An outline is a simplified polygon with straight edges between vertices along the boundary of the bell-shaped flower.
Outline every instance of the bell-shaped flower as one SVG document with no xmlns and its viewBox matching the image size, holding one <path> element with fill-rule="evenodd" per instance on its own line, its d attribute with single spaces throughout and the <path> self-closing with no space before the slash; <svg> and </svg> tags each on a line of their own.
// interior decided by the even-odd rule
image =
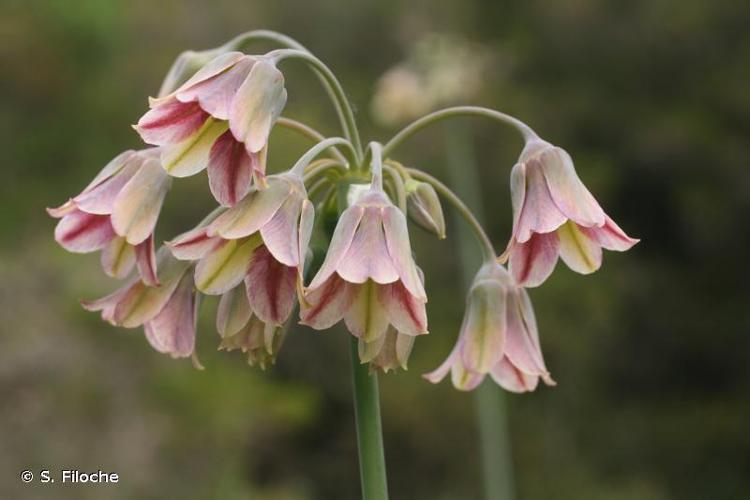
<svg viewBox="0 0 750 500">
<path fill-rule="evenodd" d="M 316 329 L 327 329 L 343 318 L 350 332 L 365 343 L 379 342 L 391 325 L 401 334 L 414 336 L 428 333 L 425 307 L 427 297 L 412 255 L 405 215 L 390 200 L 380 186 L 374 185 L 359 194 L 356 200 L 341 214 L 330 243 L 324 262 L 307 289 L 301 313 L 301 322 Z"/>
<path fill-rule="evenodd" d="M 576 174 L 572 160 L 566 151 L 539 139 L 528 141 L 511 174 L 511 192 L 514 218 L 512 235 L 507 248 L 500 261 L 509 260 L 509 270 L 518 283 L 527 287 L 539 286 L 552 272 L 559 257 L 573 270 L 582 274 L 592 273 L 600 267 L 602 262 L 602 248 L 618 251 L 626 251 L 639 241 L 628 236 L 607 216 Z"/>
<path fill-rule="evenodd" d="M 139 151 L 127 151 L 114 158 L 81 193 L 59 207 L 48 209 L 49 215 L 60 219 L 55 230 L 55 239 L 62 247 L 71 252 L 84 253 L 102 250 L 101 261 L 103 268 L 108 275 L 118 278 L 124 278 L 136 264 L 143 280 L 150 285 L 157 285 L 153 232 L 165 197 L 172 181 L 159 165 L 157 148 Z"/>
<path fill-rule="evenodd" d="M 288 319 L 296 302 L 314 218 L 314 209 L 307 197 L 302 179 L 294 173 L 269 176 L 267 188 L 262 190 L 255 188 L 241 201 L 205 225 L 183 234 L 168 244 L 178 259 L 197 260 L 194 283 L 201 292 L 211 295 L 221 295 L 232 289 L 244 280 L 247 287 L 247 297 L 254 315 L 266 323 L 279 326 Z"/>
<path fill-rule="evenodd" d="M 483 265 L 475 277 L 467 297 L 466 310 L 457 343 L 443 364 L 424 377 L 433 383 L 438 383 L 450 372 L 453 385 L 459 390 L 474 390 L 488 373 L 497 383 L 507 390 L 515 392 L 534 391 L 540 378 L 548 385 L 554 385 L 543 360 L 534 313 L 526 291 L 515 283 L 506 270 L 494 261 Z"/>
<path fill-rule="evenodd" d="M 197 297 L 189 270 L 189 263 L 175 260 L 163 247 L 159 253 L 159 280 L 161 284 L 157 286 L 149 286 L 141 280 L 133 279 L 115 292 L 98 300 L 81 302 L 84 308 L 91 311 L 100 311 L 102 319 L 114 325 L 129 328 L 144 327 L 146 338 L 157 351 L 169 354 L 175 358 L 190 357 L 194 352 L 197 315 Z"/>
<path fill-rule="evenodd" d="M 440 239 L 446 238 L 446 230 L 444 216 L 441 204 L 438 196 L 434 188 L 429 184 L 425 182 L 410 179 L 405 184 L 405 188 L 407 196 L 407 212 L 410 219 L 415 223 L 427 231 L 435 235 Z"/>
<path fill-rule="evenodd" d="M 248 363 L 252 366 L 258 365 L 264 370 L 268 364 L 273 364 L 279 351 L 285 335 L 285 327 L 265 322 L 252 313 L 244 285 L 240 285 L 222 295 L 217 314 L 217 329 L 222 339 L 218 349 L 229 351 L 239 349 L 248 356 Z"/>
<path fill-rule="evenodd" d="M 286 102 L 287 95 L 283 76 L 272 59 L 264 56 L 252 56 L 237 52 L 227 52 L 213 59 L 171 94 L 151 101 L 149 110 L 139 121 L 135 128 L 146 143 L 162 146 L 161 160 L 165 171 L 176 177 L 192 176 L 207 167 L 210 188 L 215 198 L 223 205 L 232 206 L 247 194 L 254 178 L 257 184 L 263 185 L 268 137 Z"/>
</svg>

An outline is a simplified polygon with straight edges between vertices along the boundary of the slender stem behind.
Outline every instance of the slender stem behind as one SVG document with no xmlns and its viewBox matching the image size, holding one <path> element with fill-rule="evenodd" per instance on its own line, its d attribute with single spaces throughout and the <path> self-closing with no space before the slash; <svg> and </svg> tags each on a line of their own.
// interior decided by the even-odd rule
<svg viewBox="0 0 750 500">
<path fill-rule="evenodd" d="M 499 387 L 487 380 L 475 391 L 475 397 L 485 495 L 485 500 L 513 500 L 514 496 L 512 462 L 505 407 L 505 395 Z M 481 221 L 481 194 L 472 145 L 464 127 L 446 125 L 444 129 L 448 161 L 449 178 L 454 189 L 466 202 L 475 216 Z M 466 287 L 470 283 L 479 264 L 466 225 L 458 225 L 458 247 L 461 263 L 462 277 Z"/>
<path fill-rule="evenodd" d="M 359 363 L 358 340 L 352 336 L 350 340 L 351 344 L 351 362 L 355 413 L 360 469 L 360 474 L 363 500 L 388 500 L 388 495 L 381 422 L 377 373 L 369 373 L 368 365 Z"/>
</svg>

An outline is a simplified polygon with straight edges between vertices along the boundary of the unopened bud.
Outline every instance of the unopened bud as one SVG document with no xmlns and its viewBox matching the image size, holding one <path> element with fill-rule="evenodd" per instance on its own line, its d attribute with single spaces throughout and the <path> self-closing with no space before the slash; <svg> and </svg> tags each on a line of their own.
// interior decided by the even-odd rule
<svg viewBox="0 0 750 500">
<path fill-rule="evenodd" d="M 440 239 L 444 239 L 446 235 L 445 222 L 443 212 L 439 198 L 433 187 L 429 183 L 413 180 L 408 180 L 405 185 L 407 196 L 407 203 L 408 215 L 412 221 L 424 229 L 434 234 Z"/>
</svg>

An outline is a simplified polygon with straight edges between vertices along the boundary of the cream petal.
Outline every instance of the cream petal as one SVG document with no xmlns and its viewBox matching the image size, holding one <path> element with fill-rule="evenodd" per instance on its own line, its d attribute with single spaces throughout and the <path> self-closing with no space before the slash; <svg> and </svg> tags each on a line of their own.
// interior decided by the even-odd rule
<svg viewBox="0 0 750 500">
<path fill-rule="evenodd" d="M 304 268 L 314 224 L 314 218 L 315 214 L 314 209 L 314 205 L 308 200 L 306 199 L 303 201 L 300 219 L 298 240 L 299 244 L 298 257 L 299 261 L 298 270 L 300 281 L 304 278 L 305 272 Z"/>
<path fill-rule="evenodd" d="M 405 370 L 408 368 L 408 360 L 412 350 L 416 338 L 413 336 L 402 334 L 398 334 L 396 338 L 396 360 L 401 367 Z"/>
<path fill-rule="evenodd" d="M 469 371 L 460 363 L 455 363 L 451 369 L 451 379 L 455 388 L 462 391 L 472 391 L 482 383 L 485 377 L 485 373 L 478 373 Z"/>
<path fill-rule="evenodd" d="M 215 246 L 219 243 L 220 238 L 210 237 L 206 234 L 207 227 L 198 227 L 180 235 L 173 240 L 165 244 L 170 250 L 174 257 L 180 260 L 198 260 L 202 258 Z"/>
<path fill-rule="evenodd" d="M 214 143 L 210 151 L 207 170 L 210 190 L 217 201 L 221 204 L 227 206 L 233 206 L 249 192 L 252 183 L 253 161 L 246 151 L 243 144 L 235 140 L 230 131 L 225 131 Z"/>
<path fill-rule="evenodd" d="M 401 280 L 406 288 L 417 300 L 427 302 L 426 294 L 412 255 L 406 219 L 402 212 L 392 204 L 383 209 L 383 225 L 388 252 Z"/>
<path fill-rule="evenodd" d="M 292 194 L 284 202 L 271 219 L 261 227 L 260 233 L 266 246 L 276 260 L 287 266 L 296 267 L 300 264 L 299 245 L 299 220 L 302 207 L 302 199 Z"/>
<path fill-rule="evenodd" d="M 577 225 L 571 221 L 569 221 L 557 230 L 559 241 L 559 254 L 562 259 L 570 269 L 581 274 L 589 274 L 599 269 L 602 262 L 602 249 L 598 242 L 585 233 L 581 231 Z"/>
<path fill-rule="evenodd" d="M 228 120 L 232 100 L 247 76 L 254 62 L 253 58 L 237 53 L 233 53 L 219 64 L 212 64 L 215 60 L 210 62 L 176 92 L 177 99 L 183 102 L 197 101 L 203 109 L 217 119 Z"/>
<path fill-rule="evenodd" d="M 556 232 L 546 234 L 534 234 L 531 239 L 524 243 L 512 242 L 509 252 L 509 270 L 517 284 L 526 287 L 536 287 L 545 281 L 553 271 L 558 258 L 559 241 Z"/>
<path fill-rule="evenodd" d="M 156 159 L 146 159 L 140 169 L 124 186 L 115 199 L 112 216 L 112 225 L 118 235 L 126 237 L 129 244 L 136 245 L 144 241 L 153 232 L 166 194 L 171 184 L 171 180 L 163 170 Z"/>
<path fill-rule="evenodd" d="M 316 289 L 329 279 L 335 272 L 341 260 L 350 248 L 357 228 L 364 214 L 364 207 L 357 205 L 353 205 L 345 210 L 341 215 L 338 221 L 323 263 L 316 275 L 309 286 L 310 291 Z"/>
<path fill-rule="evenodd" d="M 510 178 L 511 198 L 513 217 L 513 222 L 514 234 L 519 225 L 519 221 L 524 205 L 526 194 L 526 167 L 525 163 L 518 163 L 512 168 Z"/>
<path fill-rule="evenodd" d="M 178 143 L 188 138 L 201 128 L 209 117 L 209 114 L 204 111 L 197 102 L 183 103 L 174 98 L 165 100 L 142 116 L 135 128 L 145 143 L 154 145 L 163 146 Z"/>
<path fill-rule="evenodd" d="M 282 74 L 270 61 L 260 59 L 254 64 L 247 78 L 238 90 L 232 102 L 229 115 L 230 128 L 234 136 L 238 141 L 243 142 L 250 153 L 255 153 L 259 151 L 266 145 L 271 128 L 286 104 L 287 95 L 284 85 L 284 78 Z"/>
<path fill-rule="evenodd" d="M 167 353 L 176 358 L 182 358 L 191 356 L 194 350 L 196 333 L 197 311 L 197 298 L 190 275 L 185 275 L 180 281 L 170 298 L 161 311 L 144 325 L 146 337 L 153 348 L 162 353 Z"/>
<path fill-rule="evenodd" d="M 132 161 L 123 167 L 115 174 L 110 177 L 105 179 L 91 189 L 85 191 L 74 199 L 76 206 L 81 210 L 88 213 L 97 214 L 112 214 L 114 207 L 114 203 L 118 194 L 122 189 L 138 171 L 140 167 L 141 161 Z"/>
<path fill-rule="evenodd" d="M 369 279 L 381 284 L 391 283 L 399 279 L 399 274 L 395 268 L 388 250 L 383 226 L 382 209 L 378 207 L 365 207 L 364 214 L 347 251 L 341 259 L 336 268 L 337 272 L 342 278 L 351 283 L 363 283 Z"/>
<path fill-rule="evenodd" d="M 362 340 L 358 340 L 358 355 L 361 363 L 369 363 L 375 358 L 380 355 L 386 341 L 388 334 L 386 334 L 369 343 Z"/>
<path fill-rule="evenodd" d="M 265 322 L 274 325 L 281 325 L 289 318 L 296 302 L 296 288 L 297 272 L 296 268 L 287 266 L 277 261 L 265 246 L 260 246 L 254 252 L 248 273 L 245 279 L 248 300 L 255 315 Z"/>
<path fill-rule="evenodd" d="M 300 312 L 300 323 L 318 330 L 328 329 L 341 320 L 351 305 L 354 295 L 353 287 L 337 276 L 333 275 L 313 291 L 309 292 L 306 296 Z"/>
<path fill-rule="evenodd" d="M 216 246 L 204 257 L 197 264 L 195 274 L 195 282 L 198 289 L 202 292 L 209 295 L 221 295 L 238 285 L 244 278 L 248 271 L 253 253 L 260 243 L 257 238 L 248 238 L 235 240 L 225 240 Z"/>
<path fill-rule="evenodd" d="M 473 285 L 467 298 L 467 305 L 460 334 L 463 339 L 461 351 L 462 363 L 467 370 L 478 373 L 488 373 L 491 369 L 502 357 L 507 335 L 507 289 L 495 280 L 484 280 Z"/>
<path fill-rule="evenodd" d="M 521 393 L 533 391 L 538 386 L 539 377 L 537 376 L 524 373 L 516 368 L 505 356 L 492 370 L 490 374 L 493 380 L 499 385 L 510 392 Z"/>
<path fill-rule="evenodd" d="M 201 126 L 183 140 L 165 145 L 161 150 L 161 163 L 164 169 L 171 175 L 175 177 L 187 177 L 198 173 L 208 166 L 212 148 L 217 139 L 227 130 L 227 123 L 223 121 L 218 121 L 208 117 Z"/>
<path fill-rule="evenodd" d="M 157 273 L 157 266 L 153 234 L 151 234 L 147 239 L 135 247 L 135 251 L 136 261 L 140 277 L 144 283 L 150 286 L 156 286 L 160 285 Z"/>
<path fill-rule="evenodd" d="M 626 251 L 640 241 L 640 240 L 629 237 L 611 218 L 605 215 L 605 224 L 601 227 L 579 227 L 578 229 L 590 238 L 597 242 L 605 249 L 617 251 Z"/>
<path fill-rule="evenodd" d="M 522 208 L 513 232 L 516 241 L 523 243 L 527 242 L 535 233 L 551 233 L 566 221 L 566 217 L 558 208 L 552 198 L 539 165 L 534 163 L 528 163 L 525 167 L 525 173 L 526 185 Z"/>
<path fill-rule="evenodd" d="M 371 342 L 384 335 L 389 324 L 387 315 L 382 305 L 378 299 L 378 291 L 379 285 L 369 279 L 368 281 L 360 285 L 354 285 L 353 301 L 348 309 L 344 314 L 344 320 L 349 331 L 356 337 L 366 342 Z"/>
<path fill-rule="evenodd" d="M 425 307 L 425 303 L 418 300 L 408 292 L 401 282 L 396 282 L 391 284 L 385 285 L 379 287 L 379 299 L 386 311 L 389 322 L 401 333 L 411 336 L 427 334 L 427 319 Z"/>
<path fill-rule="evenodd" d="M 134 267 L 136 259 L 135 247 L 127 243 L 125 238 L 117 236 L 112 239 L 102 250 L 101 257 L 101 264 L 104 271 L 108 276 L 118 279 L 122 279 L 126 277 Z"/>
<path fill-rule="evenodd" d="M 544 150 L 536 160 L 544 174 L 549 191 L 557 207 L 566 217 L 581 225 L 588 226 L 601 226 L 604 222 L 605 215 L 598 203 L 581 181 L 576 172 L 572 160 L 566 151 L 558 147 L 552 147 Z"/>
<path fill-rule="evenodd" d="M 251 190 L 249 194 L 234 206 L 218 217 L 208 228 L 208 235 L 220 235 L 224 238 L 233 239 L 245 237 L 257 232 L 262 227 L 270 221 L 289 195 L 291 187 L 285 180 L 270 178 L 268 188 L 261 190 Z"/>
<path fill-rule="evenodd" d="M 217 330 L 222 338 L 230 337 L 234 335 L 244 328 L 252 315 L 252 310 L 248 301 L 244 285 L 240 285 L 227 292 L 222 295 L 217 309 L 216 326 Z"/>
<path fill-rule="evenodd" d="M 110 216 L 89 214 L 76 209 L 63 217 L 58 223 L 55 229 L 55 240 L 66 250 L 76 253 L 86 253 L 95 251 L 104 247 L 116 236 L 110 221 Z"/>
</svg>

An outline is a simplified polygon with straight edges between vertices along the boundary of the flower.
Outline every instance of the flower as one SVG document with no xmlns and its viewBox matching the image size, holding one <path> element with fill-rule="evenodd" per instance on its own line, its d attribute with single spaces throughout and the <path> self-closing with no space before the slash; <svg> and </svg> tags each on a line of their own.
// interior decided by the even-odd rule
<svg viewBox="0 0 750 500">
<path fill-rule="evenodd" d="M 559 255 L 572 270 L 583 274 L 588 274 L 598 269 L 602 262 L 602 248 L 619 251 L 626 251 L 639 241 L 628 236 L 606 215 L 592 195 L 577 176 L 570 156 L 562 149 L 537 138 L 529 141 L 526 145 L 511 173 L 511 190 L 514 218 L 512 235 L 501 261 L 509 260 L 509 271 L 518 283 L 527 287 L 538 286 L 552 273 Z"/>
<path fill-rule="evenodd" d="M 341 215 L 336 227 L 324 262 L 307 289 L 301 312 L 301 323 L 317 329 L 327 329 L 343 318 L 350 332 L 365 343 L 380 341 L 391 325 L 400 333 L 411 336 L 427 334 L 427 322 L 425 308 L 427 298 L 412 255 L 405 216 L 388 198 L 382 189 L 371 187 L 362 193 Z"/>
<path fill-rule="evenodd" d="M 82 192 L 59 207 L 46 209 L 50 215 L 61 220 L 55 228 L 55 239 L 66 250 L 78 253 L 86 253 L 102 249 L 101 263 L 104 270 L 108 275 L 118 278 L 126 276 L 136 263 L 142 278 L 147 284 L 157 285 L 153 231 L 171 181 L 158 163 L 158 150 L 153 148 L 139 151 L 126 151 L 109 162 L 95 178 Z"/>
<path fill-rule="evenodd" d="M 160 276 L 160 286 L 149 286 L 141 280 L 133 279 L 115 292 L 109 295 L 94 301 L 82 301 L 83 307 L 90 311 L 100 311 L 102 319 L 114 325 L 129 328 L 144 326 L 145 334 L 148 341 L 158 352 L 170 354 L 174 358 L 190 357 L 194 352 L 197 314 L 197 297 L 189 271 L 190 264 L 173 259 L 163 247 L 159 252 Z"/>
<path fill-rule="evenodd" d="M 439 383 L 450 371 L 453 385 L 460 390 L 474 390 L 488 373 L 497 383 L 507 390 L 515 392 L 534 391 L 540 378 L 548 385 L 554 385 L 543 360 L 534 313 L 526 291 L 515 283 L 504 267 L 494 262 L 487 262 L 479 269 L 468 294 L 466 310 L 458 340 L 449 356 L 439 368 L 423 376 L 432 383 Z"/>
<path fill-rule="evenodd" d="M 381 336 L 375 341 L 368 343 L 361 340 L 358 343 L 359 356 L 362 363 L 370 362 L 370 369 L 379 369 L 386 373 L 391 370 L 395 370 L 399 368 L 406 370 L 410 354 L 415 340 L 414 336 L 399 333 L 393 326 L 389 326 L 385 334 Z"/>
<path fill-rule="evenodd" d="M 220 204 L 231 206 L 248 194 L 253 178 L 262 185 L 265 174 L 266 148 L 270 131 L 285 105 L 287 96 L 282 73 L 277 69 L 272 59 L 264 56 L 252 56 L 237 52 L 227 52 L 213 59 L 171 94 L 150 101 L 150 110 L 142 116 L 135 128 L 146 143 L 162 146 L 161 160 L 165 171 L 176 177 L 192 176 L 207 167 L 211 192 Z"/>
<path fill-rule="evenodd" d="M 168 244 L 177 259 L 198 260 L 195 272 L 195 284 L 201 292 L 212 295 L 223 295 L 244 280 L 247 287 L 247 298 L 254 314 L 264 322 L 279 326 L 288 319 L 296 302 L 298 284 L 300 284 L 314 217 L 314 210 L 300 177 L 291 173 L 269 176 L 267 189 L 254 189 L 241 201 L 208 223 L 180 236 Z"/>
<path fill-rule="evenodd" d="M 439 198 L 434 188 L 429 184 L 425 182 L 410 179 L 405 184 L 405 188 L 407 196 L 408 215 L 412 221 L 427 231 L 435 235 L 440 239 L 444 239 L 446 235 L 445 221 Z"/>
<path fill-rule="evenodd" d="M 239 349 L 248 355 L 248 363 L 252 366 L 259 365 L 263 370 L 269 364 L 273 364 L 282 344 L 285 334 L 284 327 L 265 322 L 253 313 L 243 286 L 240 285 L 222 295 L 217 314 L 217 328 L 222 339 L 218 349 L 229 351 Z"/>
</svg>

